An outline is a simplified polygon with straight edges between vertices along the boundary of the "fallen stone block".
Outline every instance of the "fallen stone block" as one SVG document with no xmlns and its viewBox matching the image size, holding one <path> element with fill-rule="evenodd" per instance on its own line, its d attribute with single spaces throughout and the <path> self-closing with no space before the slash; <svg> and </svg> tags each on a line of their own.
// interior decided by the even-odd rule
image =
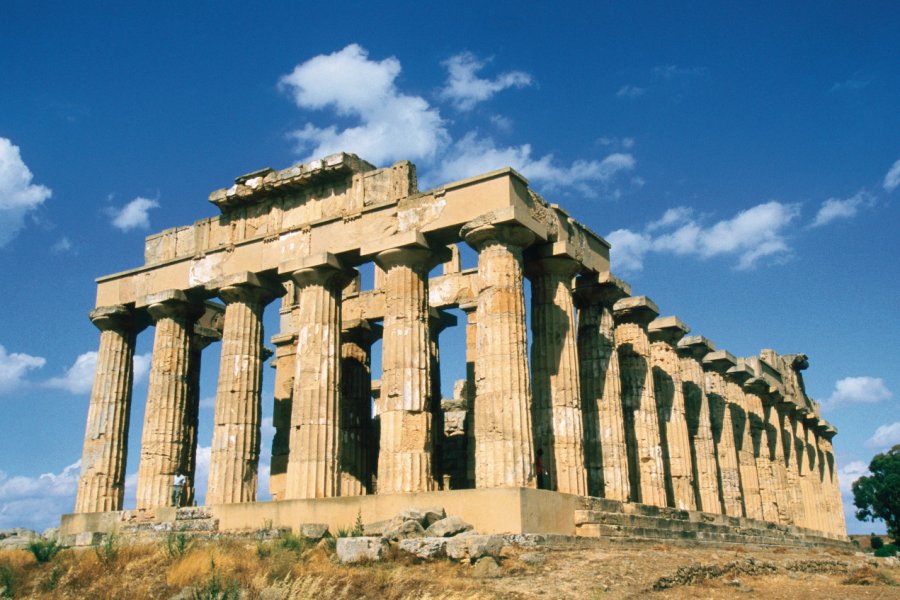
<svg viewBox="0 0 900 600">
<path fill-rule="evenodd" d="M 401 540 L 398 545 L 399 549 L 424 559 L 432 559 L 442 557 L 446 555 L 446 550 L 447 538 L 439 537 L 426 537 L 422 538 L 412 538 Z"/>
<path fill-rule="evenodd" d="M 469 534 L 464 534 L 449 539 L 446 548 L 447 557 L 461 562 L 464 561 L 474 562 L 485 556 L 498 557 L 505 543 L 502 536 Z"/>
<path fill-rule="evenodd" d="M 319 540 L 326 536 L 328 532 L 328 525 L 320 523 L 308 523 L 304 524 L 301 524 L 299 533 L 301 537 L 314 540 Z"/>
<path fill-rule="evenodd" d="M 478 578 L 496 578 L 501 576 L 501 570 L 495 558 L 488 555 L 477 560 L 473 567 L 472 576 Z"/>
<path fill-rule="evenodd" d="M 350 537 L 336 539 L 336 553 L 338 558 L 341 563 L 355 563 L 365 561 L 375 561 L 379 560 L 383 557 L 387 544 L 383 538 L 379 537 Z"/>
<path fill-rule="evenodd" d="M 433 522 L 428 528 L 425 533 L 426 536 L 439 537 L 451 537 L 467 531 L 470 531 L 474 528 L 457 516 L 451 516 Z"/>
<path fill-rule="evenodd" d="M 382 538 L 392 541 L 397 541 L 410 538 L 420 538 L 425 536 L 425 532 L 420 523 L 416 520 L 408 520 L 398 524 L 392 523 L 382 534 Z"/>
<path fill-rule="evenodd" d="M 383 520 L 385 521 L 380 521 L 369 524 L 365 524 L 363 527 L 363 532 L 364 536 L 381 536 L 388 528 L 391 523 L 391 520 Z"/>
</svg>

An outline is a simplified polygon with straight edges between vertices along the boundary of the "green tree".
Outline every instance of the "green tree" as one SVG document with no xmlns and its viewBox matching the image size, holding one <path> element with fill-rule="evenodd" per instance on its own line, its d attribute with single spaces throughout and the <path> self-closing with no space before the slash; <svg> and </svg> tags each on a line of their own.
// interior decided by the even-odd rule
<svg viewBox="0 0 900 600">
<path fill-rule="evenodd" d="M 900 545 L 900 445 L 896 445 L 888 451 L 875 456 L 868 467 L 871 475 L 861 477 L 851 484 L 857 518 L 864 521 L 882 520 L 886 523 L 887 533 Z"/>
</svg>

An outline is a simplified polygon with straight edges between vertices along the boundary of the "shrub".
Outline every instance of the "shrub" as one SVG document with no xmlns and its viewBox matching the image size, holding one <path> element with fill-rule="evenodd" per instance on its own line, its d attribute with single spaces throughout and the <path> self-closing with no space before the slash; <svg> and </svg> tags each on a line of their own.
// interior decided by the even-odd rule
<svg viewBox="0 0 900 600">
<path fill-rule="evenodd" d="M 114 531 L 106 534 L 100 544 L 95 547 L 95 553 L 100 562 L 107 566 L 116 561 L 118 557 L 120 548 L 120 542 L 119 535 Z"/>
<path fill-rule="evenodd" d="M 28 548 L 31 552 L 38 563 L 45 563 L 53 559 L 59 552 L 62 548 L 55 539 L 46 539 L 38 537 L 34 537 L 29 541 Z"/>
<path fill-rule="evenodd" d="M 889 557 L 896 556 L 900 551 L 900 547 L 894 544 L 886 544 L 874 551 L 874 555 L 878 557 Z"/>
<path fill-rule="evenodd" d="M 205 584 L 201 589 L 194 591 L 192 598 L 195 600 L 239 600 L 241 595 L 239 586 L 235 581 L 228 579 L 223 580 L 216 567 L 214 560 L 211 560 L 210 574 Z"/>
<path fill-rule="evenodd" d="M 185 533 L 180 531 L 178 532 L 169 532 L 166 537 L 164 547 L 167 555 L 170 559 L 179 558 L 185 554 L 190 545 L 190 537 Z"/>
<path fill-rule="evenodd" d="M 884 542 L 882 538 L 871 533 L 870 538 L 870 545 L 873 550 L 877 550 L 884 546 Z"/>
<path fill-rule="evenodd" d="M 5 565 L 0 565 L 0 598 L 13 598 L 14 584 L 14 577 L 11 569 Z"/>
</svg>

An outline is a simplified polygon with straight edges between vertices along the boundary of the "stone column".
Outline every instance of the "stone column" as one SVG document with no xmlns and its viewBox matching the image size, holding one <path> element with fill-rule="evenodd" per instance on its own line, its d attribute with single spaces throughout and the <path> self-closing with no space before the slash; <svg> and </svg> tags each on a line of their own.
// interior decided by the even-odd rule
<svg viewBox="0 0 900 600">
<path fill-rule="evenodd" d="M 788 467 L 784 449 L 783 426 L 776 405 L 783 399 L 779 391 L 767 381 L 766 391 L 761 394 L 763 401 L 763 418 L 766 433 L 764 447 L 768 452 L 771 468 L 777 514 L 777 522 L 784 524 L 792 524 L 794 520 L 790 495 L 790 481 L 788 475 Z"/>
<path fill-rule="evenodd" d="M 806 407 L 798 407 L 795 411 L 795 421 L 796 439 L 798 460 L 797 460 L 800 482 L 801 498 L 804 508 L 804 521 L 803 526 L 814 531 L 819 529 L 818 519 L 819 517 L 816 505 L 816 492 L 813 480 L 813 471 L 815 467 L 815 462 L 808 439 L 806 420 L 807 411 Z"/>
<path fill-rule="evenodd" d="M 629 477 L 631 485 L 631 500 L 645 504 L 657 506 L 666 506 L 664 470 L 656 402 L 653 385 L 653 375 L 650 362 L 650 344 L 647 332 L 647 325 L 658 316 L 658 307 L 645 296 L 623 298 L 615 303 L 613 310 L 616 322 L 615 337 L 621 372 L 621 389 L 625 420 L 625 428 L 629 457 Z"/>
<path fill-rule="evenodd" d="M 279 311 L 280 319 L 280 333 L 272 337 L 271 341 L 275 348 L 275 357 L 271 366 L 275 369 L 273 408 L 273 427 L 275 431 L 272 442 L 272 452 L 270 470 L 269 489 L 273 500 L 284 500 L 285 494 L 291 423 L 292 402 L 297 353 L 296 288 L 291 280 L 282 283 L 286 292 L 282 299 Z"/>
<path fill-rule="evenodd" d="M 291 272 L 298 291 L 298 342 L 291 417 L 290 451 L 284 495 L 288 500 L 339 496 L 341 483 L 339 459 L 340 455 L 341 327 L 341 303 L 342 291 L 348 275 L 336 258 L 330 254 L 319 254 L 289 261 L 278 268 L 280 273 Z"/>
<path fill-rule="evenodd" d="M 664 465 L 667 477 L 666 488 L 669 505 L 682 510 L 697 510 L 690 440 L 687 425 L 683 384 L 681 379 L 679 358 L 675 350 L 676 343 L 690 330 L 678 317 L 663 317 L 650 322 L 648 329 L 651 346 L 651 364 L 657 408 Z"/>
<path fill-rule="evenodd" d="M 91 320 L 101 332 L 96 369 L 90 399 L 75 509 L 75 513 L 104 512 L 122 510 L 133 379 L 133 363 L 136 335 L 145 325 L 129 308 L 121 305 L 97 308 L 90 313 Z"/>
<path fill-rule="evenodd" d="M 684 397 L 687 426 L 691 447 L 691 454 L 694 474 L 695 496 L 699 510 L 715 514 L 723 514 L 723 507 L 718 473 L 716 443 L 712 431 L 709 399 L 707 398 L 704 372 L 701 362 L 705 356 L 714 350 L 714 346 L 707 338 L 700 336 L 688 336 L 678 342 L 679 365 Z"/>
<path fill-rule="evenodd" d="M 797 438 L 797 423 L 795 411 L 796 405 L 788 398 L 783 398 L 776 406 L 781 424 L 783 445 L 788 483 L 789 497 L 793 524 L 802 527 L 806 526 L 806 516 L 801 479 L 801 464 L 803 460 Z"/>
<path fill-rule="evenodd" d="M 615 302 L 630 295 L 631 287 L 606 271 L 595 277 L 579 277 L 576 297 L 579 303 L 578 324 L 578 344 L 585 445 L 585 462 L 588 479 L 588 494 L 620 501 L 628 501 L 630 488 L 618 352 L 615 351 L 615 326 L 612 308 Z"/>
<path fill-rule="evenodd" d="M 766 381 L 752 374 L 743 384 L 750 423 L 750 430 L 759 481 L 762 515 L 763 519 L 768 522 L 775 523 L 781 522 L 779 506 L 777 475 L 775 469 L 771 453 L 763 400 L 763 394 L 767 394 L 769 386 Z"/>
<path fill-rule="evenodd" d="M 725 375 L 726 389 L 726 398 L 730 405 L 735 433 L 734 435 L 741 475 L 741 482 L 746 516 L 754 519 L 763 520 L 762 500 L 752 433 L 752 418 L 742 385 L 753 373 L 744 365 L 737 365 L 728 370 Z"/>
<path fill-rule="evenodd" d="M 543 450 L 543 462 L 548 474 L 547 489 L 584 496 L 587 492 L 587 479 L 584 461 L 583 431 L 575 320 L 575 310 L 571 287 L 574 276 L 582 267 L 577 261 L 564 257 L 550 257 L 530 261 L 526 270 L 532 284 L 532 366 L 533 388 L 532 423 L 535 448 Z"/>
<path fill-rule="evenodd" d="M 729 516 L 745 516 L 741 482 L 741 476 L 735 443 L 732 415 L 727 396 L 724 373 L 736 363 L 734 357 L 726 351 L 717 351 L 707 354 L 703 361 L 706 383 L 706 393 L 710 406 L 710 418 L 716 449 L 719 474 L 719 482 L 725 514 Z"/>
<path fill-rule="evenodd" d="M 816 423 L 810 427 L 810 431 L 814 438 L 817 457 L 817 483 L 819 490 L 819 508 L 821 512 L 820 526 L 822 531 L 829 534 L 833 534 L 833 499 L 831 494 L 828 470 L 828 466 L 825 460 L 825 452 L 821 435 L 821 426 L 817 418 Z"/>
<path fill-rule="evenodd" d="M 184 443 L 187 431 L 187 406 L 190 393 L 190 366 L 192 327 L 193 321 L 199 312 L 197 306 L 191 304 L 181 290 L 170 290 L 139 299 L 138 305 L 146 308 L 155 325 L 154 343 L 148 385 L 148 392 L 142 436 L 141 455 L 138 473 L 136 506 L 138 510 L 171 505 L 174 479 L 184 465 Z"/>
<path fill-rule="evenodd" d="M 372 426 L 371 421 L 372 405 L 370 355 L 372 343 L 381 335 L 381 327 L 362 320 L 343 324 L 341 351 L 341 437 L 340 443 L 341 496 L 355 496 L 368 494 L 371 489 L 370 455 Z"/>
<path fill-rule="evenodd" d="M 210 282 L 206 288 L 215 290 L 226 305 L 219 374 L 214 414 L 214 422 L 206 505 L 253 502 L 257 499 L 258 467 L 261 439 L 261 401 L 262 369 L 264 357 L 262 316 L 265 306 L 284 290 L 248 271 Z"/>
<path fill-rule="evenodd" d="M 823 422 L 822 437 L 821 436 L 826 463 L 828 466 L 828 478 L 826 482 L 826 486 L 832 498 L 832 505 L 833 511 L 831 515 L 832 522 L 830 530 L 838 536 L 846 536 L 846 525 L 842 500 L 832 440 L 838 431 L 832 426 Z"/>
<path fill-rule="evenodd" d="M 442 407 L 439 337 L 441 332 L 448 327 L 455 326 L 457 322 L 456 317 L 448 312 L 436 309 L 429 309 L 430 349 L 430 364 L 431 400 L 430 404 L 432 416 L 432 472 L 436 489 L 445 489 L 445 482 L 449 487 L 449 475 L 444 472 L 444 461 L 446 446 L 444 411 Z M 448 268 L 445 262 L 444 269 Z"/>
<path fill-rule="evenodd" d="M 808 464 L 807 474 L 809 490 L 808 505 L 812 511 L 814 517 L 811 521 L 811 528 L 820 531 L 825 531 L 825 519 L 824 493 L 822 482 L 822 473 L 819 461 L 819 450 L 815 432 L 818 424 L 818 419 L 812 411 L 807 408 L 803 418 L 805 434 L 805 441 Z"/>
<path fill-rule="evenodd" d="M 476 468 L 475 453 L 476 443 L 474 421 L 474 406 L 476 395 L 475 365 L 476 361 L 477 319 L 477 300 L 458 306 L 466 314 L 466 349 L 465 353 L 466 369 L 465 392 L 464 396 L 466 409 L 465 423 L 466 451 L 466 488 L 473 489 L 476 485 Z"/>
<path fill-rule="evenodd" d="M 406 246 L 400 241 L 388 241 L 388 248 L 375 254 L 375 262 L 384 271 L 383 288 L 385 296 L 385 313 L 383 325 L 381 400 L 384 410 L 380 415 L 381 436 L 378 469 L 378 494 L 420 492 L 435 489 L 432 466 L 433 435 L 432 428 L 431 346 L 429 323 L 427 280 L 434 258 L 422 238 Z"/>
<path fill-rule="evenodd" d="M 476 313 L 477 331 L 475 369 L 476 384 L 474 416 L 475 438 L 476 488 L 507 487 L 536 487 L 530 415 L 532 400 L 528 362 L 524 296 L 523 251 L 535 238 L 534 232 L 516 224 L 485 224 L 477 220 L 461 228 L 461 235 L 478 253 L 478 296 Z"/>
</svg>

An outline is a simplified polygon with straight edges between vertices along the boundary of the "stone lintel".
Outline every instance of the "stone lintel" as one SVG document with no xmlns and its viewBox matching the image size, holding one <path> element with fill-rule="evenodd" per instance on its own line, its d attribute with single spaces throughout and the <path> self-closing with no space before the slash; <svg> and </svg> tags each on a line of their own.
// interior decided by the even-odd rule
<svg viewBox="0 0 900 600">
<path fill-rule="evenodd" d="M 232 302 L 239 298 L 243 300 L 252 299 L 266 304 L 275 298 L 285 294 L 285 290 L 280 284 L 254 272 L 242 271 L 216 278 L 206 283 L 204 288 L 209 292 L 218 294 L 225 302 Z"/>
<path fill-rule="evenodd" d="M 676 316 L 668 316 L 655 319 L 648 326 L 648 333 L 651 341 L 662 341 L 674 345 L 678 343 L 690 330 L 688 326 Z"/>
<path fill-rule="evenodd" d="M 618 300 L 613 306 L 614 315 L 617 322 L 634 323 L 646 325 L 656 319 L 659 313 L 658 306 L 650 299 L 646 296 L 633 296 Z"/>
<path fill-rule="evenodd" d="M 730 352 L 723 350 L 720 350 L 711 352 L 704 357 L 703 362 L 703 366 L 723 375 L 737 363 L 736 358 Z"/>
<path fill-rule="evenodd" d="M 715 347 L 714 343 L 704 336 L 696 335 L 683 337 L 677 344 L 677 350 L 681 356 L 690 356 L 697 360 L 701 360 L 710 353 L 715 351 Z"/>
<path fill-rule="evenodd" d="M 755 376 L 753 369 L 747 365 L 739 363 L 728 369 L 725 373 L 730 379 L 742 385 Z"/>
<path fill-rule="evenodd" d="M 381 338 L 384 329 L 381 325 L 373 323 L 367 319 L 353 319 L 355 320 L 343 321 L 341 327 L 342 337 L 349 339 L 355 339 L 361 342 L 370 344 Z"/>
<path fill-rule="evenodd" d="M 271 343 L 277 347 L 275 348 L 282 348 L 280 347 L 290 346 L 296 343 L 297 339 L 297 335 L 294 333 L 278 333 L 280 334 L 273 335 L 270 339 Z"/>
<path fill-rule="evenodd" d="M 278 267 L 278 274 L 281 276 L 291 276 L 299 271 L 315 269 L 324 269 L 343 270 L 343 265 L 333 253 L 324 252 L 307 256 L 292 258 L 280 263 Z"/>
<path fill-rule="evenodd" d="M 370 392 L 373 400 L 376 401 L 375 412 L 376 417 L 379 413 L 379 407 L 377 403 L 381 396 L 381 379 L 371 379 Z"/>
<path fill-rule="evenodd" d="M 596 271 L 596 269 L 590 269 L 585 261 L 590 260 L 588 256 L 579 256 L 583 253 L 567 241 L 557 241 L 548 244 L 544 244 L 534 248 L 533 253 L 534 258 L 541 259 L 547 258 L 564 259 L 568 259 L 576 262 L 584 269 L 591 271 Z"/>
<path fill-rule="evenodd" d="M 373 241 L 363 243 L 360 248 L 360 256 L 373 256 L 386 250 L 402 248 L 414 248 L 431 249 L 423 234 L 419 231 L 406 231 Z"/>
<path fill-rule="evenodd" d="M 200 316 L 195 323 L 194 328 L 195 333 L 199 333 L 207 337 L 213 338 L 217 340 L 221 338 L 224 327 L 224 316 L 225 308 L 223 305 L 209 301 L 203 302 L 204 312 Z"/>
<path fill-rule="evenodd" d="M 150 294 L 137 298 L 135 304 L 135 308 L 146 308 L 152 305 L 167 303 L 189 303 L 188 298 L 184 291 L 176 289 L 170 289 Z"/>
</svg>

